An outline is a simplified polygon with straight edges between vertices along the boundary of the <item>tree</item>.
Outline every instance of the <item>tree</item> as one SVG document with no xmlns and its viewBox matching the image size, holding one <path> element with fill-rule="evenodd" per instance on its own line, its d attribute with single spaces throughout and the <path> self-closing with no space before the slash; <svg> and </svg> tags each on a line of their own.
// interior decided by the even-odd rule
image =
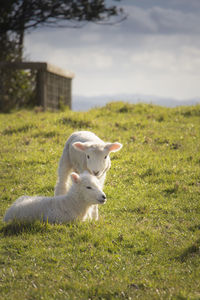
<svg viewBox="0 0 200 300">
<path fill-rule="evenodd" d="M 79 27 L 88 22 L 94 22 L 107 23 L 114 18 L 118 17 L 118 21 L 122 21 L 125 17 L 125 15 L 122 8 L 119 8 L 115 5 L 107 5 L 105 0 L 1 0 L 0 11 L 0 61 L 8 61 L 10 62 L 23 59 L 23 51 L 24 35 L 25 31 L 34 29 L 42 26 L 61 27 Z M 31 77 L 27 74 L 21 71 L 14 70 L 10 71 L 5 69 L 0 69 L 0 110 L 9 111 L 11 108 L 29 103 L 29 96 L 32 91 L 32 86 L 27 82 L 31 82 Z M 119 0 L 111 0 L 114 1 L 121 1 Z M 27 84 L 22 84 L 26 82 Z"/>
<path fill-rule="evenodd" d="M 88 22 L 106 22 L 115 17 L 119 17 L 119 20 L 125 19 L 125 15 L 122 8 L 119 8 L 114 5 L 107 6 L 104 0 L 2 0 L 0 10 L 0 34 L 9 37 L 14 34 L 18 44 L 19 55 L 22 59 L 24 35 L 25 30 L 30 30 L 41 26 L 62 27 L 79 27 Z M 113 0 L 117 2 L 121 0 Z"/>
</svg>

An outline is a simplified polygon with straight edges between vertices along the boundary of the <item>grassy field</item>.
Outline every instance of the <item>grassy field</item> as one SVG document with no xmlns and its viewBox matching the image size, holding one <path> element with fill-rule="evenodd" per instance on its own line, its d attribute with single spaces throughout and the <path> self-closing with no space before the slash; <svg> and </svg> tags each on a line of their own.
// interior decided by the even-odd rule
<svg viewBox="0 0 200 300">
<path fill-rule="evenodd" d="M 0 220 L 0 299 L 18 300 L 29 299 L 146 299 L 200 299 L 200 105 L 192 107 L 182 107 L 171 109 L 142 104 L 134 105 L 123 103 L 112 103 L 102 108 L 83 113 L 69 111 L 59 112 L 48 112 L 20 111 L 9 114 L 0 114 Z M 107 203 L 100 207 L 100 220 L 96 222 L 75 223 L 59 225 L 42 224 L 38 222 L 31 224 L 4 224 L 2 220 L 5 211 L 18 196 L 25 195 L 53 195 L 58 163 L 65 141 L 72 132 L 77 130 L 89 130 L 94 132 L 105 141 L 119 141 L 124 145 L 121 151 L 111 154 L 112 166 L 108 173 L 104 190 L 108 199 Z"/>
</svg>

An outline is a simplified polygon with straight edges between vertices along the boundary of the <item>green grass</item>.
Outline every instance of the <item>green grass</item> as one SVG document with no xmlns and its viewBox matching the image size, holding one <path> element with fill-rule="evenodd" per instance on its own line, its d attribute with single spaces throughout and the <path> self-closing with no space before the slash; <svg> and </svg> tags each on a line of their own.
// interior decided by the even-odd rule
<svg viewBox="0 0 200 300">
<path fill-rule="evenodd" d="M 145 104 L 132 105 L 120 102 L 109 104 L 102 108 L 83 113 L 69 111 L 59 112 L 48 112 L 20 111 L 9 114 L 0 114 L 0 193 L 1 197 L 0 206 L 0 299 L 63 299 L 200 299 L 200 105 L 189 107 L 182 107 L 171 109 Z M 118 141 L 124 145 L 121 151 L 111 154 L 112 166 L 108 173 L 104 190 L 108 199 L 107 203 L 100 207 L 100 220 L 96 222 L 75 223 L 59 225 L 42 224 L 38 222 L 31 224 L 10 224 L 6 226 L 2 220 L 5 211 L 20 195 L 53 195 L 58 163 L 65 141 L 74 130 L 92 130 L 105 141 Z"/>
</svg>

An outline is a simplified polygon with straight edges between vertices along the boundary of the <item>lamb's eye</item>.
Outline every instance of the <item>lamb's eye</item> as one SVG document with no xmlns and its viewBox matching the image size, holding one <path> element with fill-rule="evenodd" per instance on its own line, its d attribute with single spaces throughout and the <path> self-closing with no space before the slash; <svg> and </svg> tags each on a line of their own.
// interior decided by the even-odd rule
<svg viewBox="0 0 200 300">
<path fill-rule="evenodd" d="M 90 157 L 88 154 L 87 156 L 88 160 Z"/>
<path fill-rule="evenodd" d="M 107 158 L 107 154 L 104 158 L 105 160 Z"/>
<path fill-rule="evenodd" d="M 85 187 L 88 189 L 92 189 L 93 188 L 89 186 Z"/>
</svg>

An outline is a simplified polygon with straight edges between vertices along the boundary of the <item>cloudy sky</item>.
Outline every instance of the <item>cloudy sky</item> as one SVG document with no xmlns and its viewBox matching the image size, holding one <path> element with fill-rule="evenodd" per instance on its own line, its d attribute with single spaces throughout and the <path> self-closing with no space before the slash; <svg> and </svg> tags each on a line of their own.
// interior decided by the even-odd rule
<svg viewBox="0 0 200 300">
<path fill-rule="evenodd" d="M 128 14 L 127 20 L 119 24 L 112 26 L 89 24 L 79 29 L 51 29 L 43 28 L 26 34 L 25 43 L 26 58 L 36 61 L 47 61 L 58 66 L 75 73 L 75 78 L 73 84 L 73 95 L 89 96 L 129 94 L 154 95 L 160 97 L 170 97 L 181 100 L 195 98 L 200 98 L 200 0 L 121 0 L 120 4 Z"/>
</svg>

